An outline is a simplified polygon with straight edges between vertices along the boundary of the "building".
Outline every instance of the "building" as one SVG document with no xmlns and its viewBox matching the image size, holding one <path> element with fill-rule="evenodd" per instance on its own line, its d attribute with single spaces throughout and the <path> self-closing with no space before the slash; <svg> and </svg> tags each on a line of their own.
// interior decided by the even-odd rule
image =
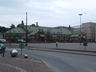
<svg viewBox="0 0 96 72">
<path fill-rule="evenodd" d="M 3 33 L 0 33 L 0 39 L 3 39 L 4 35 Z"/>
<path fill-rule="evenodd" d="M 35 25 L 37 26 L 33 25 L 29 25 L 28 24 L 27 29 L 26 31 L 26 26 L 22 27 L 17 27 L 10 30 L 5 33 L 5 39 L 9 42 L 15 42 L 19 39 L 23 39 L 26 40 L 26 33 L 27 31 L 27 36 L 28 42 L 45 42 L 45 41 L 49 42 L 53 42 L 60 41 L 61 42 L 70 41 L 70 36 L 71 38 L 72 33 L 71 29 L 70 29 L 63 27 L 42 27 Z"/>
<path fill-rule="evenodd" d="M 83 22 L 81 31 L 84 33 L 85 33 L 86 37 L 87 40 L 90 41 L 96 41 L 96 23 L 90 22 L 86 22 L 88 23 L 84 23 Z"/>
<path fill-rule="evenodd" d="M 5 38 L 7 42 L 15 42 L 19 39 L 24 39 L 26 38 L 22 35 L 26 34 L 26 30 L 25 32 L 22 28 L 16 27 L 18 28 L 14 28 L 8 31 L 4 34 L 4 38 Z"/>
<path fill-rule="evenodd" d="M 76 34 L 80 34 L 80 28 L 73 28 L 73 30 Z"/>
</svg>

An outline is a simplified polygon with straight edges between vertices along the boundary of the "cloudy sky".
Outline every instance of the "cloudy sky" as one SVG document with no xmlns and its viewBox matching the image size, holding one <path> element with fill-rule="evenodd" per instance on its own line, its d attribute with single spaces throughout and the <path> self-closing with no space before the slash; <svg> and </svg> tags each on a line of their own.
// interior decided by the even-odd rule
<svg viewBox="0 0 96 72">
<path fill-rule="evenodd" d="M 23 22 L 27 22 L 25 20 L 25 14 L 27 10 L 28 14 L 28 23 L 29 25 L 34 23 L 38 21 L 39 25 L 42 26 L 54 27 L 55 26 L 67 26 L 72 25 L 70 26 L 79 25 L 80 23 L 80 16 L 79 18 L 78 14 L 81 13 L 83 14 L 82 19 L 83 24 L 85 22 L 96 22 L 96 0 L 0 0 L 0 25 L 3 26 L 10 27 L 11 24 L 15 24 L 16 25 L 20 23 L 22 19 L 23 20 L 25 21 Z"/>
</svg>

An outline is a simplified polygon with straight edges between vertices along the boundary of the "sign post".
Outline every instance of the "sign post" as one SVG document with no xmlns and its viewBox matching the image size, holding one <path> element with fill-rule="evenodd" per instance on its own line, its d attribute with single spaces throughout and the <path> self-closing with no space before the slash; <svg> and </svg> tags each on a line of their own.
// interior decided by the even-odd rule
<svg viewBox="0 0 96 72">
<path fill-rule="evenodd" d="M 22 49 L 24 48 L 24 44 L 22 43 L 20 43 L 19 46 L 21 50 L 21 56 L 22 54 Z"/>
</svg>

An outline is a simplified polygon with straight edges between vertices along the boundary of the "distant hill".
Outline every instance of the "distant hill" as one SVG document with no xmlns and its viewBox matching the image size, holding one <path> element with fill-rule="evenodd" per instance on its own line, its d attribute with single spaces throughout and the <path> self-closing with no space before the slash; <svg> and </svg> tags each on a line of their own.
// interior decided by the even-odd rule
<svg viewBox="0 0 96 72">
<path fill-rule="evenodd" d="M 80 25 L 75 25 L 77 26 L 71 26 L 74 28 L 80 28 Z"/>
</svg>

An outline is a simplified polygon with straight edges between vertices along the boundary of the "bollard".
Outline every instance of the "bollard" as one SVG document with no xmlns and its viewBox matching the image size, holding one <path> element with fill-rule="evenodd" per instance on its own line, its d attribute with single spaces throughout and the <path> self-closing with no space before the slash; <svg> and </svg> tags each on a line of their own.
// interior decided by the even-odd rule
<svg viewBox="0 0 96 72">
<path fill-rule="evenodd" d="M 16 57 L 18 55 L 18 51 L 15 49 L 13 49 L 10 53 L 11 57 Z"/>
<path fill-rule="evenodd" d="M 25 53 L 24 58 L 28 58 L 28 55 L 26 54 Z"/>
</svg>

